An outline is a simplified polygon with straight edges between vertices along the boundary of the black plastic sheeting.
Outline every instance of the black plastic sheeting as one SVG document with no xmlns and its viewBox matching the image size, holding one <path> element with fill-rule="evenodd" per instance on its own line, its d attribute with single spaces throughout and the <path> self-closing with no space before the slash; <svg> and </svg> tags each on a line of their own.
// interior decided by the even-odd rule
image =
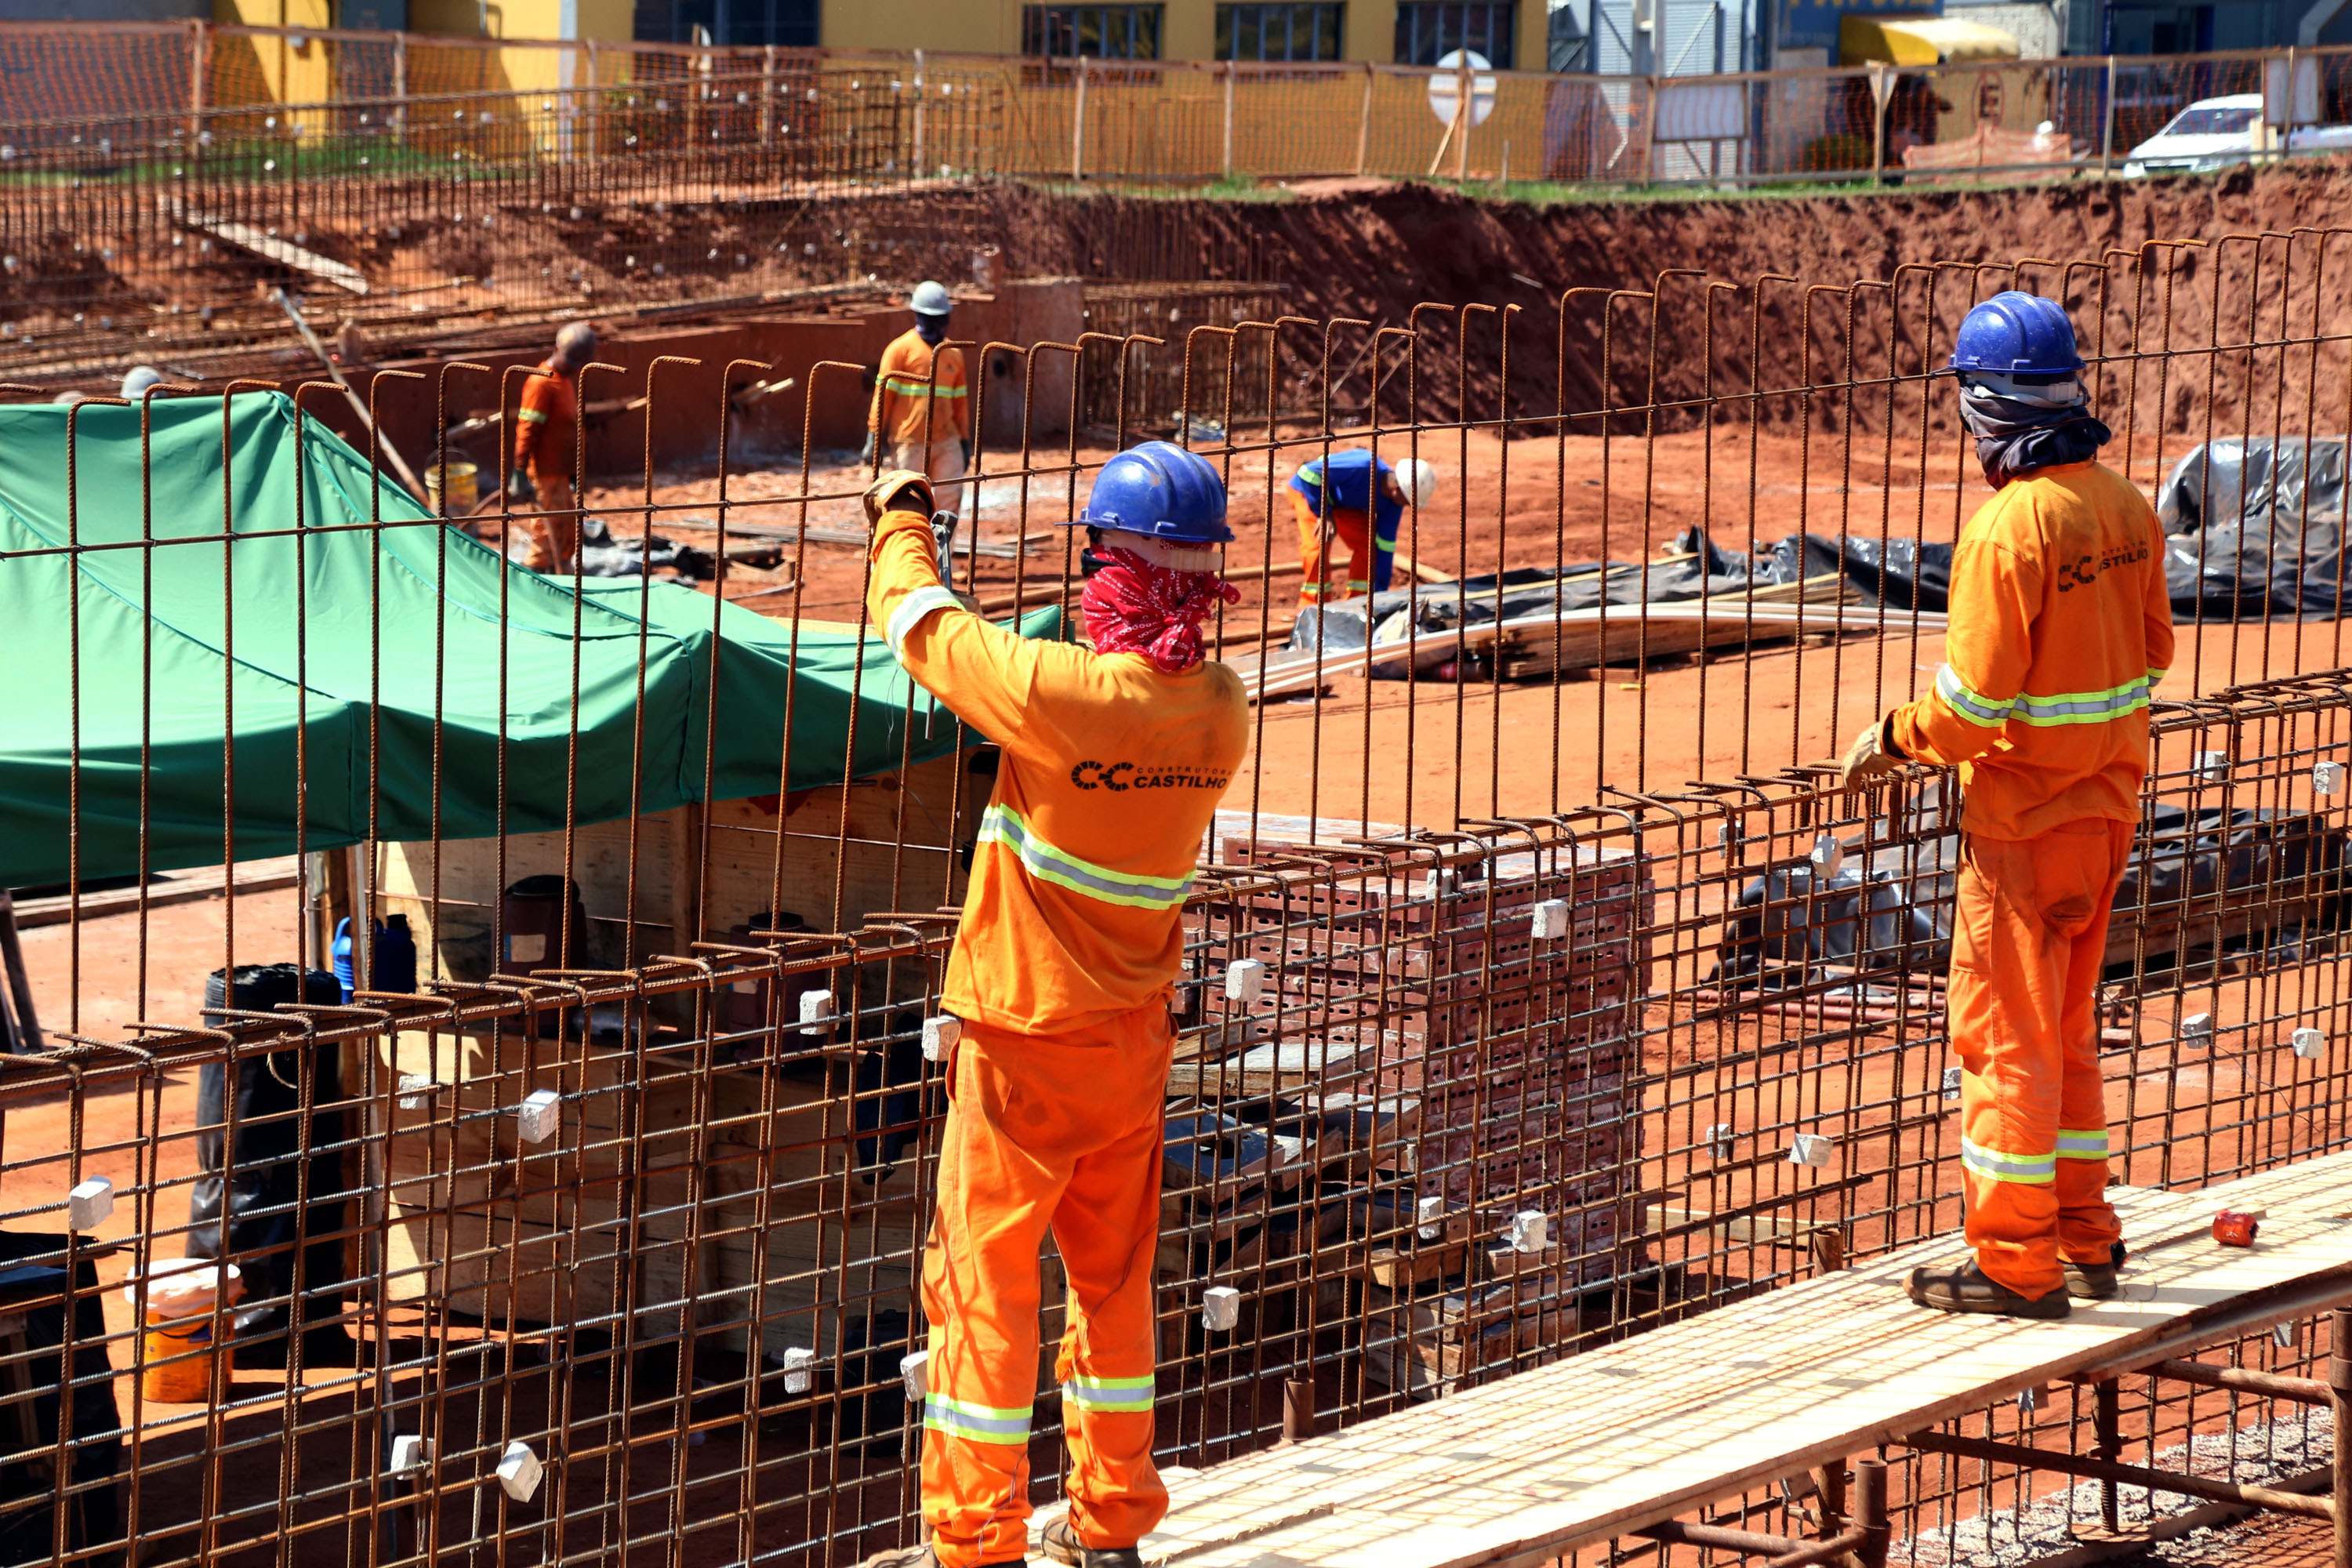
<svg viewBox="0 0 2352 1568">
<path fill-rule="evenodd" d="M 2168 541 L 2165 563 L 2168 593 L 2177 620 L 2339 616 L 2346 602 L 2347 441 L 2341 437 L 2231 437 L 2200 445 L 2180 459 L 2158 492 L 2157 511 Z M 1676 538 L 1673 553 L 1645 564 L 1585 562 L 1553 570 L 1534 568 L 1386 593 L 1303 611 L 1291 634 L 1291 648 L 1312 649 L 1320 627 L 1328 652 L 1365 647 L 1378 628 L 1409 609 L 1423 632 L 1599 605 L 1692 601 L 1842 572 L 1867 609 L 1948 611 L 1952 545 L 1900 539 L 1789 534 L 1748 555 L 1726 551 L 1696 527 Z"/>
<path fill-rule="evenodd" d="M 656 534 L 614 535 L 603 519 L 591 516 L 583 522 L 580 571 L 586 576 L 633 576 L 667 569 L 691 580 L 709 581 L 715 575 L 715 563 L 709 552 Z"/>
<path fill-rule="evenodd" d="M 2220 439 L 2197 447 L 2178 463 L 2158 491 L 2157 510 L 2169 542 L 2166 564 L 2168 587 L 2177 618 L 2270 616 L 2338 617 L 2345 603 L 2346 442 L 2343 437 L 2258 437 Z"/>
<path fill-rule="evenodd" d="M 1948 965 L 1959 836 L 1945 834 L 1889 845 L 1864 855 L 1852 846 L 1835 875 L 1822 877 L 1809 862 L 1780 867 L 1746 883 L 1720 955 L 1717 982 L 1738 984 L 1760 974 L 1767 965 L 1835 965 L 1869 973 L 1907 968 L 1942 973 Z M 2336 930 L 2344 923 L 2347 835 L 2317 816 L 2265 809 L 2185 808 L 2158 805 L 2147 816 L 2112 907 L 2125 917 L 2149 906 L 2158 916 L 2185 897 L 2242 889 L 2251 895 L 2239 912 L 2259 913 L 2272 889 L 2291 889 L 2277 926 L 2251 937 L 2274 952 L 2293 949 L 2318 930 Z M 1781 969 L 1792 983 L 1802 983 L 1801 969 Z M 2153 966 L 2168 955 L 2151 950 L 2146 956 Z"/>
<path fill-rule="evenodd" d="M 1724 597 L 1842 570 L 1867 603 L 1899 610 L 1942 610 L 1947 603 L 1950 546 L 1853 538 L 1842 551 L 1833 538 L 1790 535 L 1748 557 L 1726 551 L 1695 527 L 1676 538 L 1671 553 L 1646 563 L 1583 562 L 1559 569 L 1525 568 L 1443 584 L 1430 584 L 1303 609 L 1291 632 L 1290 648 L 1311 651 L 1320 629 L 1327 653 L 1366 647 L 1379 628 L 1381 642 L 1402 640 L 1403 623 L 1389 624 L 1410 611 L 1412 624 L 1424 633 L 1609 605 L 1629 606 Z"/>
</svg>

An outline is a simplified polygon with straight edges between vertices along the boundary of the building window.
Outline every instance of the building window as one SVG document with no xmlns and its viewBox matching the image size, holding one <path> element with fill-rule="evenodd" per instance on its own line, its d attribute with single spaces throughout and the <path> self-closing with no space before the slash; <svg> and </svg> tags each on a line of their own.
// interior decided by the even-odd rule
<svg viewBox="0 0 2352 1568">
<path fill-rule="evenodd" d="M 1446 54 L 1465 47 L 1478 54 L 1496 68 L 1512 69 L 1515 63 L 1516 5 L 1511 3 L 1460 3 L 1456 0 L 1404 0 L 1396 8 L 1395 62 L 1433 67 Z"/>
<path fill-rule="evenodd" d="M 1025 5 L 1023 10 L 1023 52 L 1027 55 L 1148 60 L 1160 58 L 1164 5 L 1157 4 L 1117 5 Z"/>
<path fill-rule="evenodd" d="M 1315 3 L 1218 4 L 1215 13 L 1215 58 L 1220 60 L 1266 61 L 1321 61 L 1340 59 L 1343 5 Z"/>
</svg>

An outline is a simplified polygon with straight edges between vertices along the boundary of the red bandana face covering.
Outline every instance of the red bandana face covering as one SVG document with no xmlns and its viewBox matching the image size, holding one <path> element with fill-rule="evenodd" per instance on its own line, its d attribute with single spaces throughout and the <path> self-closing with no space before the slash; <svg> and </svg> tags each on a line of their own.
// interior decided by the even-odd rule
<svg viewBox="0 0 2352 1568">
<path fill-rule="evenodd" d="M 1102 565 L 1087 582 L 1081 604 L 1088 634 L 1099 652 L 1141 652 L 1162 672 L 1180 675 L 1200 665 L 1205 654 L 1200 624 L 1213 614 L 1218 602 L 1238 603 L 1239 591 L 1212 572 L 1183 572 L 1154 565 L 1129 550 L 1113 547 L 1095 552 Z"/>
</svg>

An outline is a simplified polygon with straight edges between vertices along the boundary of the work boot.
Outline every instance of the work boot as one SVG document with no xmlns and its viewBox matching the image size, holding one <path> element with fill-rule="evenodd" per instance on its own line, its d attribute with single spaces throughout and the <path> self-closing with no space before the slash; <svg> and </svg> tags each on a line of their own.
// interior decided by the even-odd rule
<svg viewBox="0 0 2352 1568">
<path fill-rule="evenodd" d="M 2054 1290 L 2038 1300 L 2031 1300 L 1984 1274 L 1973 1258 L 1962 1263 L 1914 1268 L 1906 1283 L 1907 1295 L 1918 1304 L 1946 1312 L 1990 1314 L 2044 1320 L 2066 1318 L 2071 1310 L 2066 1290 Z"/>
<path fill-rule="evenodd" d="M 2067 1295 L 2079 1300 L 2104 1300 L 2113 1298 L 2119 1290 L 2119 1269 L 2125 1255 L 2123 1243 L 2113 1243 L 2109 1259 L 2104 1262 L 2081 1262 L 2069 1258 L 2061 1258 Z"/>
<path fill-rule="evenodd" d="M 858 1568 L 942 1568 L 929 1542 L 889 1550 L 869 1556 Z M 998 1563 L 982 1565 L 982 1568 L 1024 1568 L 1025 1559 L 1015 1559 Z"/>
<path fill-rule="evenodd" d="M 1085 1547 L 1065 1517 L 1048 1523 L 1040 1532 L 1039 1543 L 1047 1558 L 1073 1568 L 1141 1568 L 1140 1554 L 1136 1547 L 1097 1549 Z"/>
</svg>

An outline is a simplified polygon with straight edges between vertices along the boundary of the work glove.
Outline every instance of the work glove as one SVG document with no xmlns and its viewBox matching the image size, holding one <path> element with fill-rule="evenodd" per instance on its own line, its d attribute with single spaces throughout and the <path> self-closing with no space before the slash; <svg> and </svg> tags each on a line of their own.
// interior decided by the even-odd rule
<svg viewBox="0 0 2352 1568">
<path fill-rule="evenodd" d="M 507 484 L 507 494 L 511 501 L 528 507 L 536 505 L 535 489 L 526 471 L 518 468 L 509 473 Z"/>
<path fill-rule="evenodd" d="M 914 510 L 929 516 L 934 510 L 929 479 L 922 473 L 905 469 L 890 469 L 883 472 L 864 494 L 864 509 L 870 524 L 878 522 L 886 511 Z"/>
<path fill-rule="evenodd" d="M 861 465 L 870 467 L 876 460 L 877 449 L 877 432 L 869 431 L 861 448 L 858 460 Z"/>
<path fill-rule="evenodd" d="M 1855 737 L 1840 762 L 1841 788 L 1851 791 L 1861 787 L 1873 779 L 1897 771 L 1906 760 L 1887 732 L 1892 715 L 1874 721 Z"/>
</svg>

